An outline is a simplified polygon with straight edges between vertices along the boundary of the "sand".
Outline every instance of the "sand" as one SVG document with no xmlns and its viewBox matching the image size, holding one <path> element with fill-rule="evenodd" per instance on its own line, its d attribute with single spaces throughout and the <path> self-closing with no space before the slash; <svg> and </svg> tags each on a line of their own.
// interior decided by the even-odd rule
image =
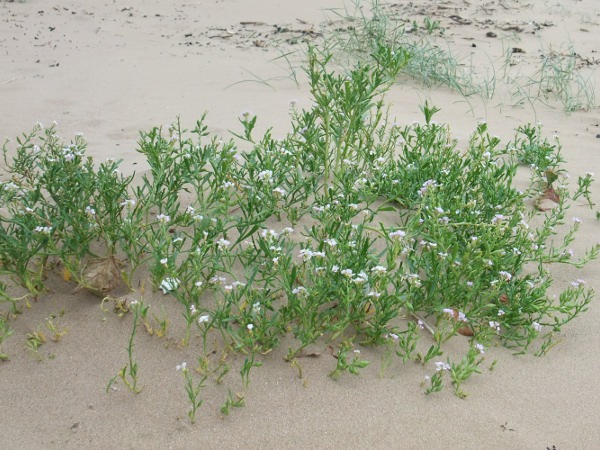
<svg viewBox="0 0 600 450">
<path fill-rule="evenodd" d="M 419 384 L 427 371 L 417 364 L 394 364 L 381 374 L 379 351 L 366 351 L 372 362 L 360 377 L 344 376 L 337 382 L 327 376 L 336 362 L 324 347 L 321 356 L 301 360 L 306 383 L 298 379 L 296 370 L 283 361 L 285 346 L 261 358 L 265 365 L 253 371 L 246 405 L 223 418 L 219 409 L 229 389 L 240 390 L 238 375 L 232 373 L 221 386 L 211 384 L 195 425 L 187 421 L 187 398 L 176 365 L 197 356 L 197 346 L 179 350 L 175 342 L 181 335 L 178 306 L 158 292 L 151 300 L 172 321 L 168 337 L 161 339 L 139 332 L 135 349 L 143 392 L 134 396 L 121 385 L 108 396 L 105 391 L 109 379 L 127 362 L 125 349 L 132 320 L 101 309 L 97 297 L 69 289 L 50 279 L 50 291 L 10 324 L 15 333 L 2 345 L 11 361 L 1 363 L 0 446 L 6 449 L 67 448 L 473 448 L 572 449 L 595 448 L 600 440 L 600 391 L 597 382 L 600 365 L 600 308 L 595 300 L 587 312 L 563 330 L 561 343 L 544 357 L 516 356 L 502 347 L 489 349 L 489 360 L 498 359 L 495 371 L 471 378 L 464 387 L 470 395 L 462 401 L 448 388 L 438 395 L 425 396 Z M 301 108 L 311 103 L 300 65 L 306 40 L 318 39 L 322 29 L 332 31 L 338 18 L 332 9 L 352 6 L 340 0 L 271 1 L 267 0 L 153 1 L 130 0 L 126 3 L 103 0 L 48 2 L 30 0 L 0 3 L 0 136 L 15 137 L 35 124 L 57 122 L 59 134 L 67 139 L 81 131 L 88 142 L 88 154 L 96 159 L 123 158 L 122 172 L 144 172 L 143 158 L 135 151 L 138 131 L 172 123 L 178 116 L 187 128 L 207 110 L 209 130 L 228 139 L 230 130 L 239 130 L 237 118 L 244 110 L 258 114 L 260 131 L 270 127 L 280 136 L 288 132 L 288 102 L 296 98 Z M 508 46 L 524 50 L 514 57 L 513 75 L 535 71 L 543 50 L 566 51 L 570 42 L 589 72 L 599 63 L 600 7 L 594 0 L 504 1 L 458 1 L 390 2 L 391 10 L 422 22 L 423 13 L 441 21 L 450 48 L 484 74 L 491 63 L 500 68 Z M 427 99 L 442 109 L 436 120 L 449 124 L 455 137 L 464 143 L 480 119 L 488 121 L 491 133 L 508 142 L 519 124 L 540 121 L 547 135 L 559 135 L 572 176 L 600 170 L 600 114 L 597 108 L 567 114 L 556 104 L 513 105 L 509 83 L 498 81 L 493 99 L 466 98 L 445 88 L 426 88 L 414 81 L 396 85 L 388 95 L 392 115 L 405 124 L 420 118 L 419 106 Z M 63 313 L 56 321 L 68 334 L 40 348 L 41 362 L 24 349 L 25 334 L 42 326 L 49 315 Z M 584 220 L 575 248 L 576 253 L 598 241 L 599 223 L 591 209 L 574 204 L 570 213 Z M 561 267 L 553 271 L 558 286 L 580 277 L 598 289 L 598 260 L 579 270 Z M 298 51 L 287 60 L 279 57 L 288 51 Z M 598 204 L 600 193 L 596 189 L 592 197 Z"/>
</svg>

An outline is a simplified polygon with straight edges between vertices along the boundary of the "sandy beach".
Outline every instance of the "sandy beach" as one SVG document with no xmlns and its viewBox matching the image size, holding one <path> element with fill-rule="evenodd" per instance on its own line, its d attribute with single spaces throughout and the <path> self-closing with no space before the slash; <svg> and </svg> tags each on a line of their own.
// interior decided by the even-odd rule
<svg viewBox="0 0 600 450">
<path fill-rule="evenodd" d="M 10 359 L 1 363 L 0 441 L 5 449 L 291 448 L 504 449 L 592 449 L 600 443 L 600 389 L 597 384 L 600 363 L 600 308 L 595 298 L 587 311 L 562 330 L 558 345 L 541 358 L 529 354 L 517 356 L 502 346 L 487 349 L 485 371 L 465 382 L 466 400 L 455 396 L 451 386 L 434 395 L 424 395 L 421 381 L 432 369 L 395 360 L 387 369 L 382 367 L 383 348 L 365 348 L 361 354 L 372 363 L 357 376 L 345 375 L 336 381 L 327 376 L 336 362 L 324 343 L 311 349 L 317 356 L 301 358 L 304 381 L 298 378 L 298 370 L 284 360 L 287 349 L 285 339 L 275 351 L 259 356 L 263 365 L 253 370 L 245 405 L 224 418 L 219 409 L 229 390 L 240 390 L 239 378 L 233 369 L 222 384 L 208 383 L 196 423 L 190 424 L 186 414 L 189 405 L 177 365 L 198 357 L 198 346 L 178 347 L 183 330 L 180 305 L 160 292 L 146 295 L 156 314 L 169 318 L 168 336 L 161 338 L 139 331 L 135 346 L 143 391 L 135 396 L 120 383 L 107 395 L 107 383 L 127 360 L 126 344 L 131 332 L 131 314 L 119 317 L 97 297 L 51 276 L 47 281 L 48 292 L 8 322 L 14 332 L 1 346 Z M 188 129 L 206 112 L 209 133 L 227 140 L 240 131 L 239 116 L 249 110 L 258 117 L 256 135 L 270 128 L 277 138 L 289 133 L 290 101 L 305 109 L 312 103 L 303 67 L 308 43 L 320 44 L 347 23 L 341 18 L 356 9 L 352 3 L 339 0 L 271 1 L 267 0 L 151 1 L 111 2 L 107 0 L 49 3 L 38 0 L 0 1 L 0 136 L 14 139 L 38 122 L 49 125 L 56 120 L 58 133 L 67 141 L 82 132 L 93 160 L 122 159 L 121 172 L 140 176 L 147 172 L 146 161 L 136 150 L 139 132 L 180 121 Z M 596 90 L 600 57 L 600 5 L 593 0 L 535 1 L 510 0 L 428 1 L 382 1 L 390 14 L 421 23 L 426 16 L 438 21 L 444 30 L 442 41 L 475 76 L 495 80 L 487 95 L 464 96 L 444 86 L 429 87 L 404 75 L 385 96 L 392 118 L 405 125 L 421 119 L 424 101 L 441 108 L 435 120 L 446 124 L 463 147 L 481 120 L 504 144 L 514 138 L 514 129 L 523 124 L 541 122 L 545 135 L 560 138 L 565 167 L 573 179 L 588 172 L 600 173 L 600 116 L 598 95 L 588 104 L 567 113 L 559 100 L 540 101 L 516 92 L 539 67 L 544 54 L 576 51 L 578 68 Z M 594 209 L 574 201 L 567 215 L 583 221 L 572 250 L 577 254 L 599 242 L 600 225 Z M 67 333 L 58 341 L 40 346 L 41 361 L 25 349 L 27 334 L 43 325 L 51 314 Z M 557 289 L 579 278 L 598 291 L 600 260 L 579 269 L 569 266 L 551 267 Z M 592 201 L 600 204 L 600 191 L 592 185 Z M 497 359 L 494 371 L 486 370 Z"/>
</svg>

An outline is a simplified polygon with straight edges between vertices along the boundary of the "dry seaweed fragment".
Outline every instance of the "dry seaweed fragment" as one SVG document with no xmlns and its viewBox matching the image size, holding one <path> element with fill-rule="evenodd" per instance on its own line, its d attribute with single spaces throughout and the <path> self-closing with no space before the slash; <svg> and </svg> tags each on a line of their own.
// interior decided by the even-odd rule
<svg viewBox="0 0 600 450">
<path fill-rule="evenodd" d="M 102 258 L 98 258 L 90 260 L 83 271 L 82 278 L 82 287 L 96 295 L 100 296 L 104 296 L 118 286 L 122 278 L 117 259 L 113 256 Z"/>
</svg>

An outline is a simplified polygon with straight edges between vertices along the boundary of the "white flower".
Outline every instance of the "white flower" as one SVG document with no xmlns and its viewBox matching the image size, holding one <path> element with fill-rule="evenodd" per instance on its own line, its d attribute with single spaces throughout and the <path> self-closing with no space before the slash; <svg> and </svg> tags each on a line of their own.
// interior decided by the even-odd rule
<svg viewBox="0 0 600 450">
<path fill-rule="evenodd" d="M 505 311 L 501 309 L 499 309 L 497 314 L 500 318 L 501 317 L 505 315 Z"/>
<path fill-rule="evenodd" d="M 161 264 L 166 265 L 168 261 L 168 258 L 162 258 L 160 261 Z"/>
<path fill-rule="evenodd" d="M 120 203 L 120 207 L 121 206 L 129 208 L 133 208 L 136 204 L 135 200 L 131 199 L 126 199 Z"/>
<path fill-rule="evenodd" d="M 537 333 L 541 332 L 542 328 L 542 324 L 541 326 L 538 322 L 534 322 L 533 321 L 532 326 Z"/>
<path fill-rule="evenodd" d="M 331 269 L 332 273 L 336 273 L 339 272 L 339 266 L 337 265 L 333 265 Z"/>
<path fill-rule="evenodd" d="M 48 227 L 38 226 L 33 230 L 37 233 L 45 234 L 48 235 L 51 233 L 52 229 L 52 227 Z"/>
<path fill-rule="evenodd" d="M 582 220 L 576 217 L 574 217 L 573 220 L 574 223 L 577 224 L 581 224 L 582 222 Z"/>
<path fill-rule="evenodd" d="M 299 255 L 302 259 L 305 262 L 311 259 L 314 254 L 310 249 L 302 249 L 299 251 Z"/>
<path fill-rule="evenodd" d="M 157 220 L 161 223 L 169 223 L 171 219 L 170 216 L 164 214 L 161 214 L 157 215 Z"/>
<path fill-rule="evenodd" d="M 197 281 L 196 283 L 195 281 L 195 286 L 197 287 L 201 287 L 203 284 L 203 282 L 201 281 Z"/>
<path fill-rule="evenodd" d="M 203 315 L 198 318 L 198 322 L 199 324 L 204 323 L 208 323 L 210 320 L 210 315 Z"/>
<path fill-rule="evenodd" d="M 165 278 L 161 283 L 159 287 L 164 292 L 162 293 L 166 295 L 169 292 L 175 289 L 179 286 L 180 282 L 180 280 L 176 278 Z"/>
<path fill-rule="evenodd" d="M 276 187 L 278 188 L 273 189 L 273 193 L 277 194 L 283 197 L 284 196 L 286 195 L 286 191 L 282 188 L 280 187 Z"/>
<path fill-rule="evenodd" d="M 483 354 L 485 353 L 485 349 L 483 345 L 479 343 L 478 342 L 475 346 L 475 348 L 480 352 L 478 353 Z"/>
<path fill-rule="evenodd" d="M 446 371 L 451 370 L 451 366 L 447 363 L 441 362 L 443 361 L 437 361 L 439 362 L 435 362 L 436 370 L 437 372 L 444 370 Z"/>
<path fill-rule="evenodd" d="M 368 277 L 366 273 L 363 271 L 361 271 L 357 276 L 351 280 L 356 284 L 363 284 L 367 282 L 368 281 Z"/>
<path fill-rule="evenodd" d="M 437 210 L 435 211 L 438 212 L 440 214 L 444 214 L 444 212 L 443 208 L 439 207 L 437 207 L 433 209 Z"/>
<path fill-rule="evenodd" d="M 403 239 L 406 235 L 406 233 L 405 232 L 401 230 L 396 230 L 398 231 L 390 232 L 388 236 L 393 240 L 399 240 Z"/>
<path fill-rule="evenodd" d="M 328 238 L 323 241 L 331 247 L 333 247 L 337 246 L 337 242 L 336 240 L 332 238 Z"/>
<path fill-rule="evenodd" d="M 87 206 L 85 210 L 85 213 L 90 216 L 94 216 L 96 215 L 96 211 L 91 206 Z"/>
<path fill-rule="evenodd" d="M 387 269 L 384 267 L 379 265 L 374 267 L 370 271 L 380 275 L 383 275 L 387 273 Z"/>
<path fill-rule="evenodd" d="M 272 175 L 273 177 L 273 172 L 270 170 L 264 170 L 259 173 L 257 177 L 259 180 L 267 183 L 271 183 L 273 180 Z"/>
<path fill-rule="evenodd" d="M 581 279 L 574 280 L 576 281 L 571 282 L 571 285 L 576 288 L 577 288 L 581 285 L 585 284 L 585 281 Z"/>
<path fill-rule="evenodd" d="M 490 328 L 495 329 L 498 333 L 500 330 L 500 326 L 499 322 L 495 321 L 489 321 L 489 324 Z"/>
<path fill-rule="evenodd" d="M 512 275 L 508 272 L 504 271 L 500 271 L 499 274 L 499 276 L 503 277 L 506 281 L 510 281 L 512 277 Z"/>
<path fill-rule="evenodd" d="M 186 369 L 187 363 L 185 361 L 180 364 L 176 366 L 176 370 L 179 371 L 185 371 Z"/>
<path fill-rule="evenodd" d="M 222 238 L 217 241 L 217 245 L 220 251 L 228 248 L 229 247 L 231 243 L 227 240 L 223 238 Z"/>
<path fill-rule="evenodd" d="M 252 324 L 248 324 L 247 327 L 248 330 L 251 331 L 252 331 L 252 330 L 254 327 L 254 325 Z"/>
<path fill-rule="evenodd" d="M 254 314 L 258 314 L 260 311 L 260 302 L 257 302 L 252 305 L 252 311 Z"/>
<path fill-rule="evenodd" d="M 351 278 L 353 276 L 353 272 L 352 269 L 342 269 L 340 273 L 344 276 L 348 278 Z"/>
</svg>

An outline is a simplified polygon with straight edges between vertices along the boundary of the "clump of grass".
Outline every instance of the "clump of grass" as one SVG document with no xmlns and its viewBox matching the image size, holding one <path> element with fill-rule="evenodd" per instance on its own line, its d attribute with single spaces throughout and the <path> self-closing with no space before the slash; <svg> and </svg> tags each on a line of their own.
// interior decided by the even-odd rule
<svg viewBox="0 0 600 450">
<path fill-rule="evenodd" d="M 283 337 L 293 336 L 287 359 L 293 362 L 310 344 L 327 343 L 338 350 L 333 379 L 345 372 L 357 373 L 369 363 L 354 352 L 354 345 L 386 345 L 386 355 L 437 367 L 426 392 L 438 392 L 448 371 L 458 396 L 465 396 L 462 386 L 483 362 L 483 350 L 500 343 L 521 354 L 535 344 L 534 352 L 541 355 L 554 345 L 557 332 L 586 309 L 594 293 L 579 279 L 564 287 L 554 286 L 549 262 L 582 266 L 599 255 L 597 245 L 577 260 L 567 251 L 581 224 L 577 218 L 560 239 L 554 229 L 565 222 L 570 199 L 578 195 L 569 190 L 560 168 L 559 148 L 543 139 L 539 128 L 528 126 L 507 145 L 489 134 L 487 123 L 479 124 L 466 147 L 459 149 L 448 127 L 434 121 L 438 109 L 425 103 L 422 122 L 400 126 L 389 117 L 383 95 L 407 63 L 407 54 L 380 43 L 367 62 L 342 73 L 331 68 L 331 54 L 311 48 L 306 69 L 314 102 L 309 109 L 292 109 L 291 131 L 280 140 L 268 133 L 255 137 L 256 116 L 245 114 L 240 117 L 241 131 L 227 143 L 207 134 L 204 116 L 189 133 L 178 123 L 141 134 L 139 150 L 146 158 L 151 171 L 136 188 L 119 172 L 116 160 L 96 165 L 84 155 L 85 143 L 79 136 L 70 144 L 63 144 L 53 128 L 39 126 L 19 140 L 11 159 L 4 144 L 6 169 L 12 179 L 0 188 L 2 272 L 33 295 L 44 293 L 44 279 L 59 263 L 72 273 L 71 280 L 97 294 L 112 290 L 117 275 L 132 289 L 140 267 L 147 269 L 152 287 L 180 304 L 186 331 L 181 343 L 190 346 L 194 331 L 201 336 L 201 370 L 208 370 L 207 338 L 217 335 L 224 354 L 234 352 L 244 356 L 240 374 L 244 394 L 227 396 L 222 413 L 244 404 L 252 368 L 262 365 L 261 356 L 276 348 Z M 133 392 L 139 392 L 133 348 L 137 325 L 147 317 L 148 306 L 135 304 L 128 363 L 118 375 Z M 557 207 L 543 213 L 528 204 L 544 193 L 539 180 L 557 183 Z M 530 188 L 520 191 L 514 183 L 519 164 L 534 161 Z M 194 421 L 204 379 L 197 383 L 184 371 Z M 466 356 L 446 355 L 446 342 L 454 338 L 469 340 Z M 93 287 L 83 261 L 104 258 Z M 214 373 L 220 383 L 230 366 L 222 361 Z M 237 152 L 240 139 L 251 148 L 246 154 Z M 191 200 L 182 204 L 184 191 Z"/>
<path fill-rule="evenodd" d="M 409 57 L 401 73 L 421 82 L 425 87 L 445 86 L 465 96 L 480 95 L 490 99 L 494 93 L 495 77 L 477 76 L 475 68 L 463 59 L 453 54 L 443 40 L 443 29 L 438 21 L 425 17 L 420 25 L 417 21 L 411 22 L 405 18 L 394 17 L 378 0 L 372 1 L 369 11 L 365 11 L 361 1 L 355 0 L 353 10 L 332 11 L 348 25 L 338 28 L 328 40 L 328 44 L 335 53 L 343 55 L 346 61 L 354 62 L 368 60 L 373 52 L 380 47 L 386 47 L 395 52 L 405 52 Z"/>
<path fill-rule="evenodd" d="M 536 102 L 540 102 L 553 106 L 558 103 L 564 111 L 568 113 L 580 110 L 590 111 L 597 107 L 595 91 L 595 81 L 592 73 L 586 75 L 584 71 L 585 65 L 571 43 L 557 51 L 543 49 L 539 65 L 532 74 L 512 74 L 505 69 L 506 80 L 509 84 L 512 97 L 520 104 L 526 101 L 532 105 Z"/>
</svg>

